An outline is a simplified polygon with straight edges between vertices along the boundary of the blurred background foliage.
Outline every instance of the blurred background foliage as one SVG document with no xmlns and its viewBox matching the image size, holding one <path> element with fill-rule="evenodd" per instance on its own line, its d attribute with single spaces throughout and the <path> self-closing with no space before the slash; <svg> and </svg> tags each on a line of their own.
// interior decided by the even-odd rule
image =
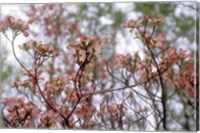
<svg viewBox="0 0 200 133">
<path fill-rule="evenodd" d="M 104 36 L 108 37 L 111 33 L 115 33 L 113 39 L 117 39 L 117 34 L 121 34 L 125 39 L 127 35 L 126 33 L 127 31 L 123 29 L 123 23 L 128 20 L 132 18 L 136 19 L 144 15 L 148 15 L 156 17 L 164 17 L 166 22 L 164 25 L 160 25 L 157 29 L 158 31 L 162 31 L 167 34 L 168 39 L 176 46 L 180 46 L 179 41 L 184 41 L 184 47 L 186 46 L 190 49 L 195 50 L 193 44 L 196 43 L 195 36 L 196 32 L 195 31 L 198 20 L 195 15 L 197 9 L 196 2 L 144 2 L 146 3 L 140 2 L 134 3 L 81 3 L 77 4 L 76 8 L 72 11 L 69 10 L 67 17 L 68 21 L 75 20 L 80 22 L 81 29 L 84 30 L 85 35 L 95 35 Z M 1 62 L 0 67 L 2 72 L 1 77 L 2 82 L 9 77 L 12 72 L 12 68 L 11 64 L 5 62 L 6 56 L 10 52 L 5 50 L 2 45 L 2 51 L 0 59 Z M 27 8 L 19 9 L 18 12 L 25 13 L 25 11 L 29 10 L 29 5 L 15 5 L 20 7 L 22 6 Z M 6 15 L 2 9 L 1 11 L 1 19 Z M 112 50 L 116 50 L 113 47 L 109 49 L 109 54 Z M 16 15 L 13 11 L 10 15 Z M 74 5 L 71 2 L 69 5 L 70 6 Z M 1 6 L 7 6 L 2 4 Z M 189 45 L 193 45 L 192 47 Z"/>
</svg>

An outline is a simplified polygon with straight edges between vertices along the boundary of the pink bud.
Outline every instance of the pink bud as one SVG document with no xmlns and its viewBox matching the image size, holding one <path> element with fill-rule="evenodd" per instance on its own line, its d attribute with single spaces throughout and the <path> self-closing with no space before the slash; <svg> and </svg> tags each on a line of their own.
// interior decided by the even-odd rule
<svg viewBox="0 0 200 133">
<path fill-rule="evenodd" d="M 159 42 L 158 41 L 157 46 L 159 49 L 163 49 L 164 47 L 163 43 Z"/>
</svg>

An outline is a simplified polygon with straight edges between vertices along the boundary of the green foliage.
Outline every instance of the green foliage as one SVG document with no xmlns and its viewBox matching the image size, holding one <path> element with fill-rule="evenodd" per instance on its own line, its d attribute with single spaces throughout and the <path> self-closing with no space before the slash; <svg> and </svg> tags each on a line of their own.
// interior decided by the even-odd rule
<svg viewBox="0 0 200 133">
<path fill-rule="evenodd" d="M 140 12 L 146 15 L 154 16 L 158 17 L 163 16 L 168 16 L 173 14 L 175 10 L 177 5 L 175 3 L 171 3 L 161 2 L 159 3 L 155 2 L 157 3 L 151 2 L 152 3 L 148 2 L 150 3 L 136 3 L 135 6 L 135 11 Z"/>
<path fill-rule="evenodd" d="M 69 17 L 74 17 L 80 20 L 82 21 L 80 22 L 87 22 L 87 31 L 91 32 L 95 32 L 95 34 L 101 34 L 99 33 L 110 31 L 112 28 L 113 30 L 121 28 L 121 24 L 125 21 L 125 17 L 126 15 L 121 11 L 116 9 L 113 3 L 81 3 L 79 8 L 77 10 L 79 11 L 75 12 L 71 12 L 69 13 Z M 99 18 L 102 18 L 100 17 L 104 17 L 108 19 L 113 22 L 112 25 L 102 24 Z"/>
<path fill-rule="evenodd" d="M 184 15 L 185 14 L 181 14 L 181 16 L 179 17 L 173 16 L 174 19 L 176 23 L 176 26 L 180 28 L 183 32 L 186 32 L 190 29 L 194 28 L 194 26 L 195 22 L 193 17 Z"/>
<path fill-rule="evenodd" d="M 8 78 L 11 74 L 13 71 L 13 67 L 10 65 L 8 65 L 6 70 L 2 72 L 2 80 L 4 80 Z"/>
<path fill-rule="evenodd" d="M 112 14 L 114 21 L 113 25 L 112 25 L 114 29 L 120 28 L 120 25 L 124 22 L 125 18 L 125 14 L 120 11 L 115 11 L 117 12 L 113 12 Z"/>
<path fill-rule="evenodd" d="M 7 51 L 4 49 L 6 51 L 4 51 L 1 53 L 0 54 L 1 55 L 0 58 L 0 76 L 1 74 L 0 78 L 1 76 L 1 81 L 0 82 L 2 83 L 10 76 L 13 71 L 13 67 L 9 64 L 6 62 Z"/>
</svg>

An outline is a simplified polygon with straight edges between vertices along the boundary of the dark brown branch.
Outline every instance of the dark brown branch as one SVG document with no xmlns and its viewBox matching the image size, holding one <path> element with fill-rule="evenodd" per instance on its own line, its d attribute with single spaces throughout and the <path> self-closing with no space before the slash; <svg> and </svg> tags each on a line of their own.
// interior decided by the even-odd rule
<svg viewBox="0 0 200 133">
<path fill-rule="evenodd" d="M 162 120 L 163 124 L 163 128 L 166 130 L 168 130 L 167 125 L 167 116 L 166 111 L 167 113 L 166 108 L 166 99 L 167 101 L 166 96 L 167 98 L 166 91 L 164 85 L 163 80 L 160 69 L 156 60 L 153 52 L 150 46 L 149 47 L 150 40 L 152 37 L 155 31 L 155 27 L 156 28 L 154 25 L 153 30 L 149 39 L 147 40 L 145 37 L 145 43 L 150 53 L 151 57 L 153 60 L 155 64 L 156 68 L 157 69 L 160 82 L 162 90 L 161 99 L 163 110 L 163 118 Z"/>
</svg>

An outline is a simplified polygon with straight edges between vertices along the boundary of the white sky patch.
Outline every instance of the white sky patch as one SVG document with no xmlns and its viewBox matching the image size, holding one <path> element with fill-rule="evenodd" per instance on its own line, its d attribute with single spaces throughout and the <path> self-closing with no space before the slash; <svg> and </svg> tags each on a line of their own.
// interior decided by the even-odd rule
<svg viewBox="0 0 200 133">
<path fill-rule="evenodd" d="M 124 54 L 124 53 L 126 46 L 125 42 L 121 39 L 119 39 L 117 40 L 118 44 L 116 46 L 116 52 L 119 54 Z M 116 35 L 119 36 L 119 35 L 120 34 Z M 118 37 L 117 36 L 117 38 L 118 38 Z"/>
<path fill-rule="evenodd" d="M 196 3 L 194 2 L 184 2 L 180 1 L 179 5 L 178 3 L 178 8 L 176 8 L 175 13 L 176 16 L 181 16 L 179 15 L 184 14 L 188 16 L 194 16 L 196 12 L 193 8 L 192 10 L 191 7 L 196 8 L 197 8 Z M 183 11 L 184 10 L 186 11 Z"/>
<path fill-rule="evenodd" d="M 99 106 L 100 107 L 99 105 L 101 104 L 101 103 L 103 99 L 104 98 L 100 95 L 97 94 L 93 96 L 92 103 L 93 106 L 96 107 L 97 110 L 100 110 Z"/>
<path fill-rule="evenodd" d="M 18 12 L 19 12 L 19 6 L 18 6 L 15 4 L 3 4 L 1 5 L 1 9 L 2 17 L 4 17 L 6 15 L 16 14 Z M 17 11 L 17 12 L 16 12 L 16 11 Z"/>
<path fill-rule="evenodd" d="M 116 8 L 117 8 L 125 12 L 127 12 L 132 11 L 133 7 L 133 3 L 131 2 L 129 3 L 114 3 Z"/>
<path fill-rule="evenodd" d="M 114 22 L 112 21 L 106 17 L 102 16 L 101 15 L 100 20 L 102 25 L 110 25 Z"/>
<path fill-rule="evenodd" d="M 191 45 L 190 43 L 187 37 L 180 37 L 176 40 L 176 44 L 180 44 L 175 46 L 179 49 L 181 48 L 189 52 L 190 50 L 191 52 L 191 48 L 192 49 L 194 45 L 192 43 Z M 186 44 L 190 44 L 190 45 L 184 45 Z"/>
<path fill-rule="evenodd" d="M 119 54 L 129 54 L 133 55 L 135 52 L 139 51 L 140 48 L 139 48 L 137 40 L 136 40 L 131 32 L 129 32 L 129 29 L 124 29 L 128 31 L 128 32 L 124 34 L 126 34 L 126 38 L 122 37 L 124 36 L 120 34 L 117 34 L 117 39 L 116 52 Z"/>
</svg>

